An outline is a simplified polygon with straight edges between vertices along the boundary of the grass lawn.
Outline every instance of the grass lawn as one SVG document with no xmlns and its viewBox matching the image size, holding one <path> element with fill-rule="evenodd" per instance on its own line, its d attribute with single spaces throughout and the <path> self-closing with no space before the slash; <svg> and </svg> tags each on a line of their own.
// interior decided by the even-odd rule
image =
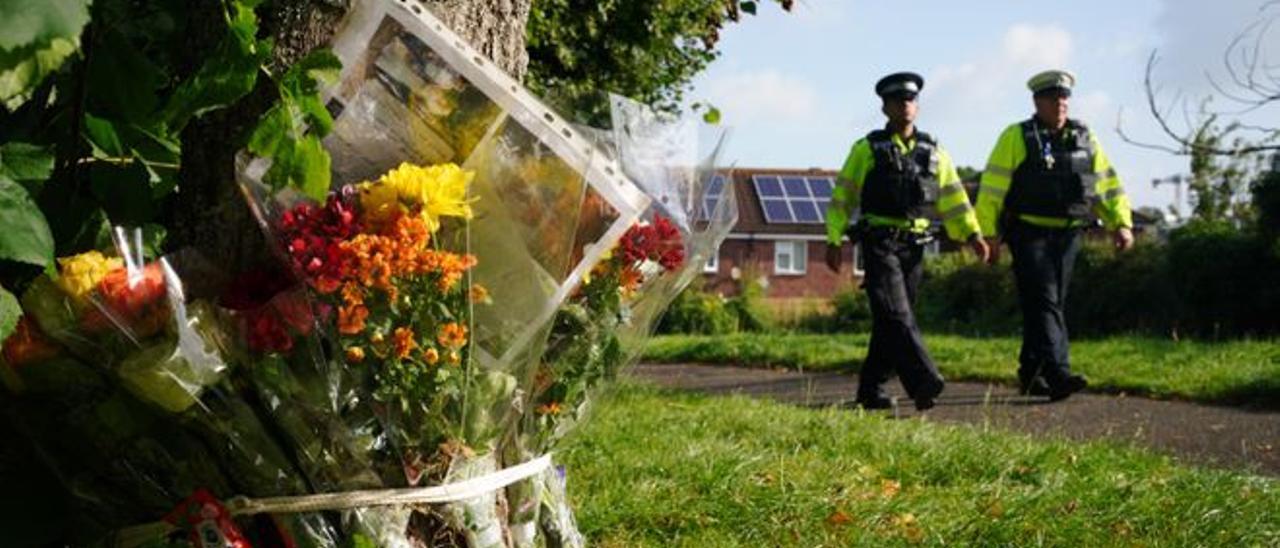
<svg viewBox="0 0 1280 548">
<path fill-rule="evenodd" d="M 1072 369 L 1087 376 L 1094 389 L 1212 402 L 1253 404 L 1268 407 L 1280 407 L 1280 341 L 1237 341 L 1213 343 L 1123 336 L 1072 342 Z M 658 336 L 648 343 L 643 359 L 661 362 L 702 362 L 822 370 L 845 369 L 856 371 L 864 358 L 869 338 L 868 334 L 773 334 L 752 333 L 720 336 Z M 1015 383 L 1019 339 L 1008 337 L 975 338 L 953 335 L 926 335 L 926 343 L 944 375 L 951 380 L 983 380 Z"/>
<path fill-rule="evenodd" d="M 1280 486 L 1275 480 L 1179 466 L 1168 458 L 1110 444 L 1039 440 L 973 426 L 952 426 L 837 410 L 806 410 L 766 401 L 665 392 L 642 385 L 624 385 L 556 457 L 567 466 L 569 487 L 582 530 L 595 546 L 879 546 L 904 544 L 1109 546 L 1126 545 L 1274 546 L 1280 544 Z"/>
</svg>

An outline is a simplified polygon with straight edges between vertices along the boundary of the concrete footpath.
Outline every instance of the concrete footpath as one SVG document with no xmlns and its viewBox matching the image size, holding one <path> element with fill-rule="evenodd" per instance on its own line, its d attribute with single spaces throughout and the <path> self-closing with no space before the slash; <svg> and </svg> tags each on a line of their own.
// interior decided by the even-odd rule
<svg viewBox="0 0 1280 548">
<path fill-rule="evenodd" d="M 1280 476 L 1280 412 L 1105 394 L 1079 393 L 1062 402 L 1049 403 L 1046 398 L 1021 397 L 1012 386 L 970 382 L 950 382 L 934 409 L 919 414 L 895 378 L 888 385 L 897 402 L 895 409 L 881 412 L 903 418 L 925 415 L 930 421 L 983 424 L 1035 435 L 1055 435 L 1080 440 L 1111 439 L 1145 447 L 1174 456 L 1187 463 L 1239 469 L 1272 476 Z M 740 394 L 804 406 L 850 406 L 857 385 L 856 375 L 832 372 L 812 373 L 702 364 L 642 364 L 631 370 L 630 375 L 664 387 L 713 394 Z"/>
</svg>

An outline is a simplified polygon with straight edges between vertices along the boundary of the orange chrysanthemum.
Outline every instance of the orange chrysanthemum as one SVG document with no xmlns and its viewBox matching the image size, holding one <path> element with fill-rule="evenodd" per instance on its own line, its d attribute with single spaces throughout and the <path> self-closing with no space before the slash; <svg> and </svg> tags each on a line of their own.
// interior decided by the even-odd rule
<svg viewBox="0 0 1280 548">
<path fill-rule="evenodd" d="M 338 319 L 339 333 L 346 335 L 352 335 L 357 334 L 364 330 L 365 326 L 365 321 L 369 313 L 368 309 L 362 305 L 357 305 L 353 306 L 345 306 L 339 307 Z"/>
<path fill-rule="evenodd" d="M 460 348 L 466 344 L 467 340 L 467 328 L 463 325 L 456 322 L 453 322 L 443 325 L 437 336 L 437 340 L 441 346 L 448 348 L 455 349 Z"/>
<path fill-rule="evenodd" d="M 433 347 L 426 349 L 423 354 L 423 357 L 427 364 L 433 365 L 437 363 L 440 358 L 438 350 Z"/>
<path fill-rule="evenodd" d="M 412 351 L 418 347 L 413 330 L 406 327 L 400 327 L 395 329 L 393 336 L 396 357 L 403 359 L 408 357 Z"/>
</svg>

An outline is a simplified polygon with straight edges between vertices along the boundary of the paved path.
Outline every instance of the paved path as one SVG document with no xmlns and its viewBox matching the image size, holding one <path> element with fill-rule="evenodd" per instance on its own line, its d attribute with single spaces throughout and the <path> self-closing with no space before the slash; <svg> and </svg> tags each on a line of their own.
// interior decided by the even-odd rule
<svg viewBox="0 0 1280 548">
<path fill-rule="evenodd" d="M 1280 413 L 1182 402 L 1099 394 L 1076 394 L 1067 400 L 1050 404 L 1046 398 L 1020 397 L 1012 387 L 985 383 L 950 382 L 935 408 L 923 414 L 934 420 L 946 422 L 983 423 L 1037 435 L 1062 435 L 1074 439 L 1114 439 L 1156 449 L 1192 463 L 1244 469 L 1280 477 Z M 631 375 L 663 386 L 715 394 L 738 393 L 806 406 L 850 405 L 858 377 L 843 373 L 807 373 L 700 364 L 643 364 L 632 370 Z M 889 384 L 891 394 L 898 397 L 898 405 L 890 413 L 901 418 L 919 414 L 895 378 Z"/>
</svg>

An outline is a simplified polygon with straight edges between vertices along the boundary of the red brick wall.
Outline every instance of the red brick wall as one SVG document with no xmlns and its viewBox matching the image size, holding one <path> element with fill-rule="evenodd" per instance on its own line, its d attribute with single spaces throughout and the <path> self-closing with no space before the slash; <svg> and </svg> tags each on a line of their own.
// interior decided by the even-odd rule
<svg viewBox="0 0 1280 548">
<path fill-rule="evenodd" d="M 847 242 L 843 248 L 842 268 L 839 273 L 830 272 L 825 263 L 826 243 L 819 241 L 807 241 L 807 269 L 804 275 L 780 275 L 774 273 L 774 240 L 763 240 L 729 239 L 722 244 L 719 254 L 718 272 L 704 274 L 705 290 L 729 296 L 738 293 L 738 281 L 733 280 L 732 273 L 736 266 L 740 278 L 752 275 L 763 275 L 768 279 L 767 298 L 829 298 L 839 291 L 853 287 L 853 247 Z"/>
</svg>

